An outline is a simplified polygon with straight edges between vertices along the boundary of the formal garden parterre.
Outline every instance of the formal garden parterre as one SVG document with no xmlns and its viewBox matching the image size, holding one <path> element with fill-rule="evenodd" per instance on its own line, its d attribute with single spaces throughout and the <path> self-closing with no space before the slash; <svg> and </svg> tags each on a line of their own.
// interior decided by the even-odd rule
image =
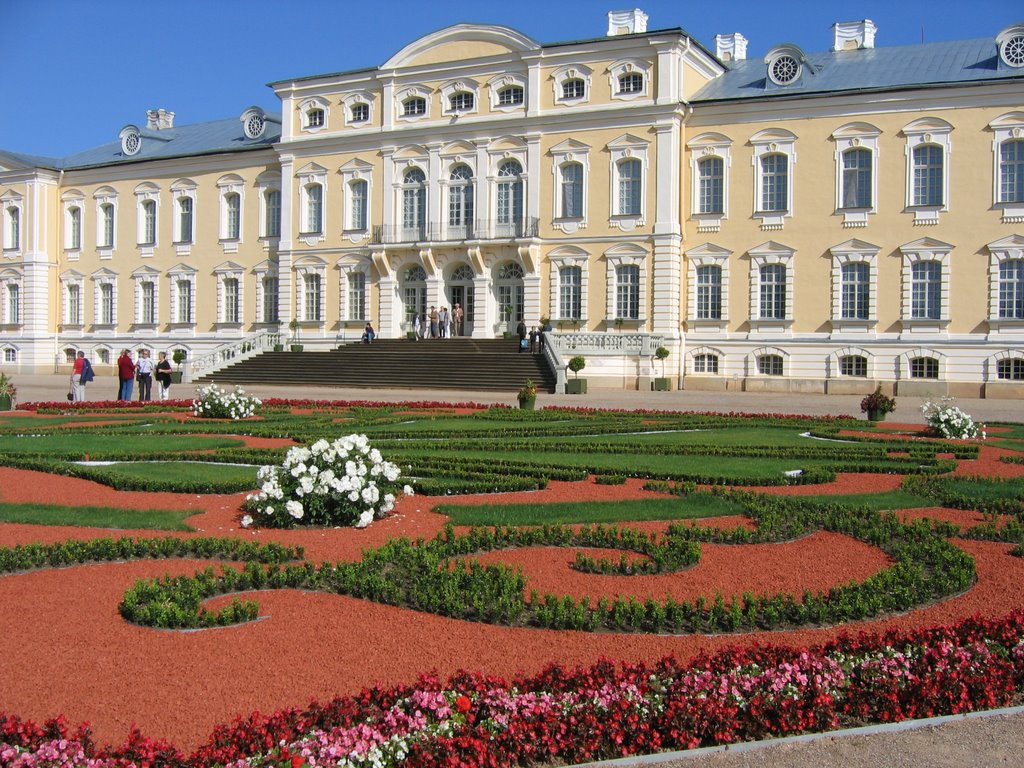
<svg viewBox="0 0 1024 768">
<path fill-rule="evenodd" d="M 550 408 L 538 411 L 429 402 L 394 404 L 267 400 L 217 391 L 217 410 L 183 401 L 150 405 L 35 403 L 0 419 L 0 598 L 7 607 L 0 645 L 0 765 L 486 765 L 557 764 L 991 707 L 1020 701 L 1024 676 L 1024 602 L 1015 586 L 1024 575 L 1024 425 L 973 425 L 973 440 L 944 439 L 946 419 L 930 430 L 847 418 Z"/>
</svg>

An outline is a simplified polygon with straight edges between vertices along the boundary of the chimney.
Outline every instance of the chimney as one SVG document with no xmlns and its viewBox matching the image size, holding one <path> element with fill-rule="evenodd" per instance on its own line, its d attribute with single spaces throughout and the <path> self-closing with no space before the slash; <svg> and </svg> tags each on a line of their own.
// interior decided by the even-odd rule
<svg viewBox="0 0 1024 768">
<path fill-rule="evenodd" d="M 719 59 L 724 62 L 745 60 L 748 41 L 742 34 L 738 33 L 733 33 L 716 35 L 716 54 Z"/>
<path fill-rule="evenodd" d="M 834 39 L 832 51 L 837 51 L 866 49 L 874 49 L 874 40 L 877 27 L 870 19 L 860 20 L 861 21 L 839 22 L 833 24 Z"/>
<path fill-rule="evenodd" d="M 147 129 L 160 131 L 161 130 L 173 128 L 175 113 L 161 108 L 147 111 Z"/>
<path fill-rule="evenodd" d="M 648 15 L 638 8 L 608 12 L 608 29 L 607 36 L 612 36 L 647 32 Z"/>
</svg>

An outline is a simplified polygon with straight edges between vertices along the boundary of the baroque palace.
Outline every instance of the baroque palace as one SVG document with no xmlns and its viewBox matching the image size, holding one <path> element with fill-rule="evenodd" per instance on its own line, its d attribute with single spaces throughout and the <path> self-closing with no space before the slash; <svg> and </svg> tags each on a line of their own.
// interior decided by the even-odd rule
<svg viewBox="0 0 1024 768">
<path fill-rule="evenodd" d="M 507 27 L 460 24 L 418 38 L 377 67 L 273 82 L 281 112 L 251 108 L 217 122 L 176 126 L 173 112 L 155 108 L 142 122 L 111 130 L 111 142 L 61 159 L 0 152 L 3 249 L 0 265 L 0 368 L 8 373 L 60 371 L 82 349 L 102 373 L 122 348 L 186 351 L 191 360 L 219 349 L 260 350 L 265 340 L 297 335 L 308 349 L 328 349 L 359 338 L 368 319 L 382 338 L 404 337 L 429 306 L 464 307 L 465 335 L 485 339 L 548 318 L 553 357 L 584 353 L 592 386 L 644 387 L 665 368 L 684 389 L 858 393 L 881 386 L 901 394 L 1024 397 L 1024 23 L 980 39 L 878 48 L 872 21 L 836 22 L 820 53 L 783 43 L 750 60 L 742 33 L 718 35 L 713 51 L 678 28 L 649 30 L 642 10 L 610 12 L 606 37 L 543 44 Z M 652 359 L 659 345 L 671 350 L 665 362 Z"/>
</svg>

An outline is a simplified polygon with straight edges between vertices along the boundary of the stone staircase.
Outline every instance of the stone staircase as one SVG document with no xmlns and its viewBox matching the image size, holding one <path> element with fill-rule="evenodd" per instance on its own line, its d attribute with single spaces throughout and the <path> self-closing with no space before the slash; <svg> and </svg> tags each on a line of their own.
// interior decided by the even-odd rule
<svg viewBox="0 0 1024 768">
<path fill-rule="evenodd" d="M 307 385 L 331 387 L 446 389 L 477 391 L 516 391 L 530 378 L 541 391 L 554 392 L 556 375 L 542 354 L 519 353 L 517 339 L 486 339 L 455 338 L 419 341 L 403 340 L 378 340 L 371 344 L 351 343 L 329 352 L 265 352 L 200 378 L 201 382 L 214 381 L 222 385 L 242 384 Z"/>
</svg>

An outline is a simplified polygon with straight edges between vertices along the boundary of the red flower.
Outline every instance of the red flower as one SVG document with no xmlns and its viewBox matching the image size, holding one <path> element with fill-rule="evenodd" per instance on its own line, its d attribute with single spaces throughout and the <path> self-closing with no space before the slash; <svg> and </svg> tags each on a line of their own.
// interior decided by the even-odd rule
<svg viewBox="0 0 1024 768">
<path fill-rule="evenodd" d="M 455 701 L 455 709 L 461 713 L 465 713 L 469 711 L 471 707 L 471 702 L 469 698 L 464 695 L 460 695 Z"/>
<path fill-rule="evenodd" d="M 299 755 L 295 755 L 291 757 L 291 768 L 303 768 L 305 765 L 305 760 L 303 756 Z"/>
</svg>

